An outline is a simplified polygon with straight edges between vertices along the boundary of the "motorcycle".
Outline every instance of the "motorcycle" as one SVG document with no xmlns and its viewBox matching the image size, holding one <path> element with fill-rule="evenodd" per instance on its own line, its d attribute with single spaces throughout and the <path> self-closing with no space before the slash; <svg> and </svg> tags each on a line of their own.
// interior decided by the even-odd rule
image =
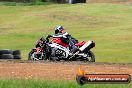
<svg viewBox="0 0 132 88">
<path fill-rule="evenodd" d="M 36 48 L 32 49 L 29 53 L 28 58 L 28 60 L 48 60 L 46 59 L 53 61 L 58 61 L 62 60 L 69 61 L 84 61 L 95 62 L 95 56 L 93 52 L 91 50 L 94 46 L 95 48 L 95 43 L 93 41 L 89 40 L 90 41 L 85 41 L 75 44 L 78 48 L 76 48 L 72 50 L 70 50 L 69 45 L 69 44 L 66 39 L 62 40 L 61 38 L 54 38 L 49 42 L 48 38 L 44 39 L 43 38 L 39 39 L 36 45 Z"/>
</svg>

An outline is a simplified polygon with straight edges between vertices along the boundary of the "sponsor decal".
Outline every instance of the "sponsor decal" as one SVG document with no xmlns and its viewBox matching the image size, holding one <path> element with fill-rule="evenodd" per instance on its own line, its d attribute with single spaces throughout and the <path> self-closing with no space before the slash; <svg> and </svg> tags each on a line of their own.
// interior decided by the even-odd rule
<svg viewBox="0 0 132 88">
<path fill-rule="evenodd" d="M 85 73 L 85 71 L 84 70 L 79 68 L 78 73 L 76 76 L 76 79 L 77 83 L 81 85 L 86 84 L 103 84 L 101 83 L 106 84 L 121 84 L 119 83 L 123 84 L 126 83 L 124 84 L 132 82 L 131 81 L 131 75 L 127 74 L 89 74 Z"/>
</svg>

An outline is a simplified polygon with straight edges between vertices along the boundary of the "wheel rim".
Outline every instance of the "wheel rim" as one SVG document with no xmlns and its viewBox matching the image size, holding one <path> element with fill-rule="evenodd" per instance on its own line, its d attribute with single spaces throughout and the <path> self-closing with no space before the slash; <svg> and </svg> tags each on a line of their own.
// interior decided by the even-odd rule
<svg viewBox="0 0 132 88">
<path fill-rule="evenodd" d="M 39 60 L 37 57 L 36 52 L 31 51 L 29 54 L 29 60 Z"/>
</svg>

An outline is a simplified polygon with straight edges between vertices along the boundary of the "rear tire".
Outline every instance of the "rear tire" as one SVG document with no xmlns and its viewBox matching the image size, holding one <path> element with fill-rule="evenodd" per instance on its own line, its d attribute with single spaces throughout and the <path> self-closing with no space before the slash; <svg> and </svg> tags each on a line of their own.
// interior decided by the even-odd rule
<svg viewBox="0 0 132 88">
<path fill-rule="evenodd" d="M 88 60 L 90 62 L 95 62 L 95 56 L 93 52 L 91 51 L 89 51 L 88 54 L 89 55 Z"/>
</svg>

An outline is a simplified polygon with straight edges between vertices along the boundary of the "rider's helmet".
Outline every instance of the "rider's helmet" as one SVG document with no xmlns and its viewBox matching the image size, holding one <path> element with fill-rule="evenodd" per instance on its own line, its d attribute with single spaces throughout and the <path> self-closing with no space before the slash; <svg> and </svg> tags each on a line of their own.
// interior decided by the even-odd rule
<svg viewBox="0 0 132 88">
<path fill-rule="evenodd" d="M 64 29 L 63 26 L 57 26 L 55 29 L 55 34 L 62 33 L 64 33 Z"/>
</svg>

